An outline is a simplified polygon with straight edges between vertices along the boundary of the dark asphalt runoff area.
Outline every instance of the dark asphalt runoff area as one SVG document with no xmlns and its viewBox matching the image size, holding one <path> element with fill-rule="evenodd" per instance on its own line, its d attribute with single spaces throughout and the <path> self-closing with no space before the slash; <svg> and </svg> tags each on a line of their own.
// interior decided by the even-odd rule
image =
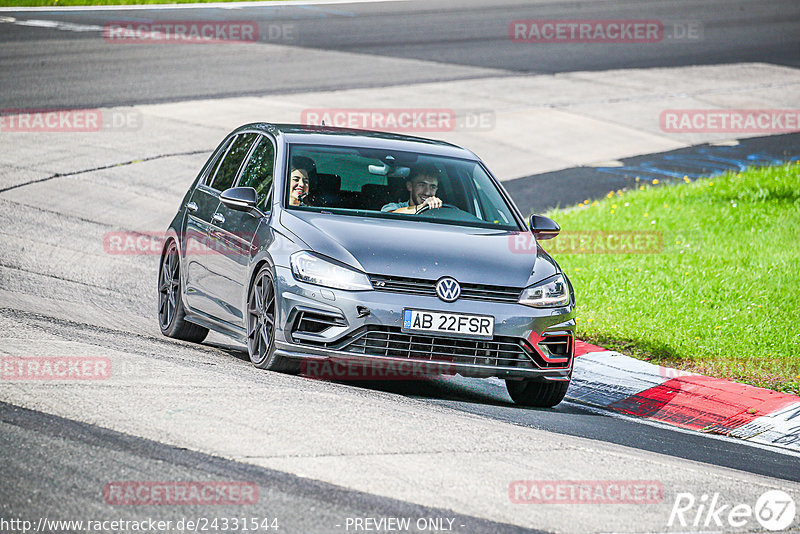
<svg viewBox="0 0 800 534">
<path fill-rule="evenodd" d="M 800 4 L 795 0 L 772 0 L 755 2 L 748 0 L 666 0 L 652 3 L 635 0 L 552 2 L 473 0 L 417 0 L 406 2 L 260 7 L 231 9 L 129 10 L 64 12 L 1 12 L 31 26 L 0 22 L 0 81 L 3 108 L 47 107 L 102 107 L 194 99 L 399 85 L 410 83 L 518 75 L 747 62 L 762 62 L 800 67 Z M 701 38 L 639 45 L 621 44 L 519 44 L 509 39 L 510 22 L 525 19 L 614 19 L 659 20 L 665 24 L 665 35 L 693 24 Z M 185 21 L 189 20 L 246 21 L 258 23 L 260 43 L 191 45 L 123 44 L 104 41 L 101 30 L 80 29 L 117 22 Z M 41 21 L 57 21 L 75 25 L 70 29 L 44 28 Z"/>
<path fill-rule="evenodd" d="M 800 159 L 800 133 L 742 139 L 734 146 L 703 144 L 661 153 L 636 156 L 619 161 L 618 166 L 600 167 L 583 166 L 534 175 L 507 181 L 503 184 L 523 214 L 542 213 L 550 209 L 570 206 L 584 201 L 602 198 L 610 191 L 629 189 L 656 179 L 665 184 L 682 183 L 684 176 L 694 179 L 729 171 L 740 171 L 749 166 L 773 165 Z"/>
<path fill-rule="evenodd" d="M 757 61 L 800 68 L 800 2 L 793 0 L 750 1 L 638 0 L 551 2 L 472 0 L 428 0 L 422 1 L 228 9 L 0 12 L 0 109 L 118 106 L 212 98 L 398 85 L 418 82 L 631 68 L 663 67 Z M 277 517 L 287 532 L 342 532 L 343 518 L 361 516 L 453 517 L 470 532 L 516 532 L 521 528 L 349 490 L 314 480 L 207 455 L 0 403 L 0 515 L 59 518 L 142 519 L 142 509 L 107 506 L 101 490 L 109 480 L 250 480 L 259 484 L 261 499 L 246 515 Z M 500 383 L 457 378 L 451 380 L 356 384 L 349 387 L 393 393 L 461 412 L 571 436 L 577 436 L 791 481 L 800 481 L 797 457 L 725 439 L 609 415 L 568 401 L 551 410 L 516 408 Z M 508 38 L 510 21 L 530 19 L 660 19 L 703 27 L 701 42 L 667 42 L 654 46 L 577 45 L 519 46 Z M 262 43 L 191 46 L 127 45 L 106 42 L 96 28 L 117 21 L 200 20 L 257 21 L 262 33 Z M 552 173 L 536 185 L 528 178 L 505 183 L 524 211 L 566 205 L 631 184 L 632 175 L 584 168 Z M 798 155 L 798 136 L 747 141 L 741 152 Z M 575 172 L 592 173 L 598 184 L 576 196 L 567 188 L 552 197 L 542 197 L 537 187 L 548 188 L 554 179 L 562 184 L 567 173 L 582 181 L 588 177 Z M 26 321 L 69 338 L 84 339 L 83 325 L 30 315 Z M 207 510 L 189 507 L 148 507 L 147 514 L 166 520 L 202 516 Z M 239 347 L 217 345 L 206 348 L 230 353 L 230 359 L 246 359 Z M 623 163 L 631 168 L 660 155 L 627 159 Z M 21 25 L 20 21 L 58 21 L 61 26 Z M 225 510 L 215 506 L 213 516 L 225 516 Z"/>
</svg>

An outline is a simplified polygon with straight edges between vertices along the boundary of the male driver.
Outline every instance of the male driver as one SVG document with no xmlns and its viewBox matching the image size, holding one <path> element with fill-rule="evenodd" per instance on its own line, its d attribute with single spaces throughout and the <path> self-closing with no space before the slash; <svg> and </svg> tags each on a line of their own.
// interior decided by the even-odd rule
<svg viewBox="0 0 800 534">
<path fill-rule="evenodd" d="M 416 166 L 412 169 L 406 182 L 406 187 L 410 194 L 409 200 L 405 202 L 391 203 L 384 205 L 380 211 L 387 212 L 413 214 L 426 205 L 432 209 L 441 207 L 443 203 L 436 195 L 438 188 L 438 181 L 439 171 L 433 164 L 421 164 Z"/>
</svg>

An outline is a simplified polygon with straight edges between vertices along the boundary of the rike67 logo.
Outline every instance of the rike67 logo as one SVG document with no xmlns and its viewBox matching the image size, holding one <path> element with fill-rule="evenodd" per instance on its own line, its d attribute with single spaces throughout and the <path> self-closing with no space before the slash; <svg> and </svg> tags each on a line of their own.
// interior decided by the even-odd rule
<svg viewBox="0 0 800 534">
<path fill-rule="evenodd" d="M 796 512 L 795 500 L 788 494 L 780 490 L 769 490 L 762 494 L 756 501 L 754 506 L 744 503 L 728 503 L 718 492 L 711 495 L 704 494 L 697 499 L 692 493 L 677 493 L 667 526 L 672 528 L 679 527 L 691 528 L 692 530 L 721 528 L 727 530 L 734 528 L 755 528 L 754 519 L 762 528 L 772 531 L 782 531 L 787 529 L 794 523 Z"/>
</svg>

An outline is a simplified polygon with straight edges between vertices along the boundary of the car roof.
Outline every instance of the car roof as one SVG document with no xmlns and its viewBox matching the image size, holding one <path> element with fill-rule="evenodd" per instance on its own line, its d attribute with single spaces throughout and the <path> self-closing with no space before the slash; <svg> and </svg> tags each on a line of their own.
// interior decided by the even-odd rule
<svg viewBox="0 0 800 534">
<path fill-rule="evenodd" d="M 266 131 L 284 139 L 288 143 L 371 148 L 424 153 L 434 155 L 474 160 L 480 159 L 472 152 L 448 142 L 394 133 L 320 126 L 293 124 L 275 124 L 263 122 L 244 125 L 235 131 L 256 129 Z"/>
</svg>

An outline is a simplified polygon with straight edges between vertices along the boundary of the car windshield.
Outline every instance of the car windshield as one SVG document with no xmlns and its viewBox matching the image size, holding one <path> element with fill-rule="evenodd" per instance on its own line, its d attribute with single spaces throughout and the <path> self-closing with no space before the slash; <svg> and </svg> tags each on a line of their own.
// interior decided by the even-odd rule
<svg viewBox="0 0 800 534">
<path fill-rule="evenodd" d="M 290 150 L 290 165 L 284 202 L 288 209 L 331 212 L 335 214 L 411 220 L 516 231 L 520 228 L 507 202 L 491 178 L 479 163 L 462 159 L 369 148 L 349 148 L 312 145 L 291 145 Z"/>
</svg>

